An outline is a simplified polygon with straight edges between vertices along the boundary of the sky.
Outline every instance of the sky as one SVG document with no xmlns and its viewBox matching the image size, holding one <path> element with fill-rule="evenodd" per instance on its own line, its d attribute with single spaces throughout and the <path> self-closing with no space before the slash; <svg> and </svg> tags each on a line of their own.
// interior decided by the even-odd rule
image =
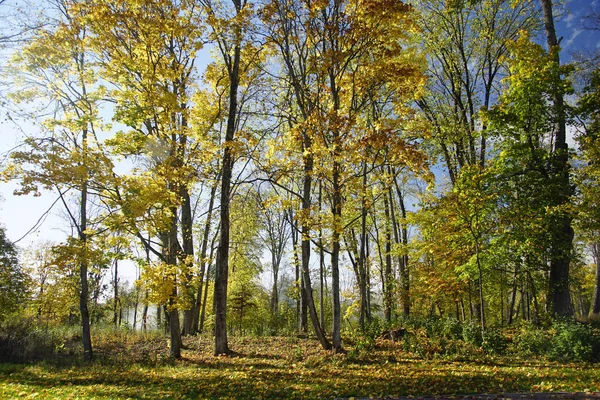
<svg viewBox="0 0 600 400">
<path fill-rule="evenodd" d="M 46 241 L 61 242 L 69 233 L 68 223 L 63 216 L 62 206 L 58 203 L 49 213 L 45 214 L 57 197 L 52 192 L 43 192 L 40 197 L 26 196 L 13 196 L 13 192 L 18 186 L 13 182 L 5 183 L 0 181 L 0 224 L 5 227 L 8 238 L 12 241 L 18 241 L 18 246 L 25 248 L 33 244 Z M 593 31 L 584 29 L 584 17 L 592 11 L 600 13 L 600 0 L 587 1 L 583 0 L 566 0 L 563 7 L 569 12 L 564 12 L 557 17 L 556 26 L 558 36 L 563 38 L 561 44 L 562 48 L 561 59 L 567 63 L 577 51 L 600 51 L 600 30 Z M 4 163 L 5 156 L 13 148 L 18 145 L 22 137 L 20 130 L 27 131 L 35 128 L 22 121 L 17 125 L 5 119 L 6 111 L 0 103 L 0 163 Z M 125 279 L 133 280 L 136 274 L 134 266 L 124 268 Z M 6 54 L 0 51 L 0 58 L 6 58 Z M 0 25 L 4 23 L 5 19 L 0 18 Z M 7 26 L 0 26 L 0 31 Z"/>
</svg>

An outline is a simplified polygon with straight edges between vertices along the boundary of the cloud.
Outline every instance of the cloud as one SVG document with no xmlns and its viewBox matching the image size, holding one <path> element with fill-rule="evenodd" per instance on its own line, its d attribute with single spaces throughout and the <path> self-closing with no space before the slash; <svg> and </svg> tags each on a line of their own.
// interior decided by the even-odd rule
<svg viewBox="0 0 600 400">
<path fill-rule="evenodd" d="M 562 47 L 564 49 L 570 48 L 573 44 L 578 36 L 582 33 L 583 30 L 581 29 L 574 29 L 572 33 L 570 38 L 566 41 Z"/>
<path fill-rule="evenodd" d="M 566 24 L 569 29 L 572 29 L 575 24 L 576 23 L 577 23 L 579 19 L 577 17 L 576 13 L 575 13 L 571 11 L 571 13 L 570 11 L 565 19 Z"/>
</svg>

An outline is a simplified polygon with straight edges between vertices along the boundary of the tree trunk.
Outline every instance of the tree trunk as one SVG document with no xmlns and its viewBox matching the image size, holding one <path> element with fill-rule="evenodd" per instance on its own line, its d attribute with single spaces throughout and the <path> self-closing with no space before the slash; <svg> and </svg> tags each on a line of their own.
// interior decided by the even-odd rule
<svg viewBox="0 0 600 400">
<path fill-rule="evenodd" d="M 271 310 L 273 316 L 277 316 L 278 312 L 278 305 L 279 301 L 278 294 L 278 266 L 276 266 L 277 262 L 276 257 L 273 253 L 272 256 L 272 265 L 273 281 L 270 304 Z"/>
<path fill-rule="evenodd" d="M 323 229 L 320 223 L 319 230 L 319 267 L 320 289 L 320 315 L 321 329 L 325 332 L 325 296 L 324 292 L 325 270 L 325 255 L 323 237 Z M 323 199 L 322 192 L 322 182 L 319 182 L 319 212 L 321 212 Z"/>
<path fill-rule="evenodd" d="M 90 319 L 88 307 L 88 264 L 86 255 L 83 255 L 80 262 L 80 287 L 79 304 L 81 316 L 82 328 L 82 339 L 84 351 L 83 356 L 86 361 L 92 360 L 93 356 L 90 327 Z M 83 181 L 81 187 L 80 221 L 79 232 L 79 238 L 82 244 L 83 249 L 87 249 L 87 213 L 88 179 L 86 175 Z M 83 164 L 87 167 L 87 129 L 83 129 L 82 134 L 83 158 L 84 156 Z"/>
<path fill-rule="evenodd" d="M 515 265 L 515 269 L 513 277 L 513 285 L 510 304 L 509 306 L 509 310 L 508 325 L 512 325 L 514 316 L 515 315 L 514 310 L 515 303 L 518 286 L 518 282 L 519 264 Z"/>
<path fill-rule="evenodd" d="M 301 244 L 302 258 L 301 262 L 302 268 L 303 291 L 305 295 L 306 303 L 314 330 L 317 337 L 324 350 L 329 350 L 331 347 L 319 322 L 313 299 L 312 289 L 310 275 L 310 262 L 311 242 L 309 237 L 310 231 L 310 227 L 307 219 L 303 217 L 301 227 Z M 312 178 L 314 162 L 311 152 L 311 142 L 309 137 L 305 132 L 303 145 L 304 163 L 303 180 L 302 209 L 303 215 L 308 216 L 311 211 L 311 198 Z"/>
<path fill-rule="evenodd" d="M 594 289 L 593 293 L 593 297 L 591 307 L 590 318 L 596 319 L 600 318 L 600 242 L 597 242 L 592 245 L 592 253 L 594 261 L 596 268 Z"/>
<path fill-rule="evenodd" d="M 176 300 L 178 295 L 177 284 L 177 275 L 172 276 L 173 282 L 173 287 L 168 300 L 168 307 L 165 314 L 168 316 L 168 325 L 170 336 L 170 358 L 177 359 L 181 357 L 181 346 L 182 348 L 179 314 L 176 304 Z M 177 234 L 177 208 L 172 206 L 171 213 L 172 213 L 169 231 L 163 234 L 163 253 L 166 263 L 173 266 L 177 264 L 178 241 Z"/>
<path fill-rule="evenodd" d="M 186 264 L 186 284 L 184 289 L 186 299 L 192 306 L 184 311 L 184 318 L 182 335 L 191 335 L 196 332 L 193 325 L 194 319 L 194 306 L 196 302 L 194 290 L 191 284 L 193 276 L 193 259 L 194 255 L 193 240 L 193 225 L 191 201 L 188 189 L 184 184 L 181 190 L 181 194 L 183 201 L 181 212 L 181 223 L 183 251 L 183 258 L 182 263 Z M 183 147 L 185 143 L 185 135 L 180 135 L 182 144 Z"/>
<path fill-rule="evenodd" d="M 210 196 L 206 222 L 205 223 L 200 252 L 200 258 L 199 262 L 200 266 L 198 291 L 196 297 L 193 310 L 192 329 L 193 332 L 199 332 L 200 314 L 203 295 L 203 284 L 205 277 L 207 261 L 206 261 L 210 230 L 214 205 L 218 183 L 219 174 L 215 183 L 212 187 Z"/>
<path fill-rule="evenodd" d="M 401 239 L 403 247 L 402 262 L 400 263 L 401 295 L 403 311 L 403 315 L 406 319 L 410 314 L 410 290 L 409 259 L 407 252 L 406 254 L 408 243 L 408 226 L 406 222 L 407 214 L 403 196 L 395 176 L 394 177 L 394 182 L 398 198 L 398 202 L 400 207 L 401 217 L 400 227 L 401 231 Z"/>
<path fill-rule="evenodd" d="M 113 283 L 114 287 L 113 300 L 113 323 L 116 329 L 119 327 L 118 314 L 118 300 L 119 302 L 118 293 L 118 261 L 119 260 L 115 259 L 114 264 L 114 276 Z"/>
<path fill-rule="evenodd" d="M 480 253 L 478 241 L 476 239 L 475 244 L 476 260 L 478 272 L 478 287 L 479 291 L 480 311 L 480 320 L 482 332 L 485 332 L 486 321 L 485 316 L 485 307 L 483 291 L 483 280 L 482 267 L 480 261 Z"/>
<path fill-rule="evenodd" d="M 340 176 L 341 165 L 336 160 L 338 156 L 336 149 L 339 149 L 339 139 L 335 133 L 333 141 L 334 150 L 333 159 L 334 157 L 333 167 L 333 177 L 332 209 L 334 225 L 332 231 L 332 253 L 331 257 L 332 279 L 333 315 L 332 346 L 335 352 L 342 351 L 341 342 L 341 311 L 340 296 L 339 273 L 340 237 L 339 225 L 342 217 L 342 200 Z"/>
<path fill-rule="evenodd" d="M 147 331 L 147 327 L 148 309 L 148 297 L 149 293 L 148 290 L 145 290 L 144 301 L 144 305 L 142 315 L 142 331 L 145 332 Z"/>
<path fill-rule="evenodd" d="M 569 285 L 569 272 L 574 232 L 571 225 L 571 218 L 566 212 L 561 211 L 554 221 L 551 240 L 551 251 L 549 284 L 547 302 L 550 315 L 572 317 L 573 313 Z M 556 122 L 556 132 L 554 152 L 553 175 L 560 187 L 555 200 L 555 206 L 560 206 L 568 203 L 571 190 L 570 186 L 568 156 L 568 145 L 566 141 L 566 116 L 562 89 L 556 88 L 553 94 L 554 111 Z M 552 7 L 552 0 L 541 0 L 544 18 L 544 22 L 549 53 L 556 64 L 560 67 L 560 60 L 558 44 L 554 23 Z"/>
<path fill-rule="evenodd" d="M 367 181 L 366 162 L 363 161 L 362 176 L 362 191 L 361 214 L 361 227 L 359 247 L 359 253 L 357 262 L 358 272 L 360 276 L 358 280 L 359 285 L 360 305 L 360 310 L 359 321 L 361 329 L 365 329 L 365 320 L 369 320 L 368 311 L 368 286 L 366 258 L 366 239 L 367 231 L 366 227 L 367 223 L 366 192 Z"/>
<path fill-rule="evenodd" d="M 393 274 L 392 267 L 391 242 L 392 216 L 388 199 L 393 200 L 391 189 L 388 189 L 388 196 L 384 196 L 384 210 L 386 218 L 385 241 L 385 270 L 382 281 L 383 287 L 384 318 L 388 324 L 392 322 L 393 304 Z"/>
<path fill-rule="evenodd" d="M 220 239 L 217 253 L 214 296 L 215 302 L 215 355 L 231 353 L 228 346 L 226 317 L 227 305 L 227 291 L 229 267 L 230 221 L 230 198 L 231 182 L 234 160 L 230 150 L 235 136 L 238 102 L 237 97 L 238 93 L 241 50 L 241 27 L 238 23 L 234 27 L 235 41 L 233 48 L 234 53 L 232 59 L 230 55 L 223 54 L 224 58 L 229 60 L 227 64 L 228 74 L 230 83 L 229 88 L 229 105 L 224 146 L 223 165 L 220 199 Z M 241 12 L 241 1 L 233 0 L 237 15 Z"/>
</svg>

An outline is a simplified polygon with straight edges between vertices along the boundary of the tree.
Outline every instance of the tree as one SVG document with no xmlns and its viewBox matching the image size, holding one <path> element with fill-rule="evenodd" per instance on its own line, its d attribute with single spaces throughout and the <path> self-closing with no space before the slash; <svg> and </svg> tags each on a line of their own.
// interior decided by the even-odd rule
<svg viewBox="0 0 600 400">
<path fill-rule="evenodd" d="M 589 317 L 596 318 L 600 316 L 600 205 L 598 200 L 600 196 L 600 170 L 598 162 L 600 155 L 600 69 L 596 68 L 590 72 L 588 81 L 578 102 L 578 113 L 583 121 L 583 131 L 578 138 L 580 149 L 580 157 L 583 165 L 576 171 L 575 177 L 578 187 L 575 206 L 576 218 L 576 225 L 582 238 L 589 246 L 593 261 L 595 265 L 595 278 L 593 296 Z"/>
<path fill-rule="evenodd" d="M 318 4 L 303 3 L 296 5 L 275 1 L 267 7 L 266 18 L 275 18 L 270 30 L 270 37 L 284 61 L 284 70 L 289 92 L 299 111 L 299 118 L 292 123 L 292 136 L 298 143 L 303 158 L 302 221 L 303 246 L 302 263 L 308 262 L 310 248 L 311 188 L 315 178 L 322 182 L 328 195 L 329 213 L 327 228 L 330 236 L 333 308 L 333 348 L 337 351 L 341 350 L 341 319 L 339 275 L 341 243 L 346 225 L 344 221 L 344 191 L 354 187 L 355 168 L 370 156 L 366 150 L 376 153 L 387 146 L 391 155 L 397 150 L 397 159 L 413 166 L 415 153 L 400 137 L 402 114 L 408 111 L 403 106 L 415 93 L 422 83 L 421 65 L 415 49 L 410 47 L 409 33 L 412 28 L 411 8 L 399 2 L 369 1 L 357 3 L 342 1 Z M 395 121 L 391 118 L 372 119 L 368 117 L 371 106 L 379 96 L 390 98 L 396 113 L 401 115 Z M 309 299 L 309 308 L 315 332 L 320 336 L 317 318 Z M 320 338 L 324 347 L 328 347 L 326 342 Z"/>
<path fill-rule="evenodd" d="M 571 301 L 569 285 L 569 269 L 572 256 L 574 232 L 571 223 L 571 216 L 567 213 L 558 211 L 553 222 L 551 250 L 548 301 L 548 309 L 552 315 L 561 316 L 573 316 L 574 312 Z M 554 140 L 552 167 L 551 171 L 558 185 L 555 202 L 556 207 L 568 205 L 572 194 L 570 179 L 568 145 L 566 139 L 566 121 L 567 117 L 564 99 L 566 85 L 562 84 L 562 77 L 558 74 L 556 84 L 552 86 L 553 113 L 556 130 Z M 555 65 L 556 69 L 560 69 L 559 43 L 556 35 L 552 5 L 552 0 L 540 0 L 542 5 L 547 43 L 549 57 Z"/>
<path fill-rule="evenodd" d="M 88 262 L 85 256 L 93 226 L 88 219 L 89 198 L 92 190 L 96 193 L 112 172 L 112 163 L 103 150 L 96 131 L 101 126 L 98 115 L 98 103 L 105 92 L 94 86 L 97 81 L 96 73 L 88 64 L 89 53 L 84 44 L 87 38 L 87 29 L 78 22 L 70 4 L 59 2 L 55 4 L 59 17 L 55 27 L 49 29 L 41 28 L 27 45 L 14 57 L 12 64 L 21 89 L 11 96 L 17 103 L 37 99 L 49 100 L 56 110 L 54 118 L 45 119 L 43 127 L 48 136 L 30 137 L 25 140 L 26 150 L 11 153 L 12 164 L 3 172 L 6 177 L 19 180 L 21 187 L 16 194 L 38 193 L 38 187 L 55 190 L 76 230 L 82 253 L 79 259 L 79 305 L 82 322 L 82 337 L 85 359 L 90 360 L 93 355 L 89 325 L 88 294 Z M 75 212 L 67 203 L 68 191 L 78 191 L 79 203 Z"/>
<path fill-rule="evenodd" d="M 263 220 L 262 232 L 260 235 L 262 243 L 271 254 L 271 269 L 273 282 L 270 301 L 271 311 L 274 317 L 278 315 L 279 301 L 279 291 L 280 287 L 278 281 L 280 268 L 284 253 L 291 234 L 286 217 L 286 210 L 278 203 L 274 194 L 257 192 L 257 196 L 256 200 L 259 205 Z"/>
<path fill-rule="evenodd" d="M 184 333 L 191 333 L 195 287 L 191 286 L 194 256 L 190 191 L 199 177 L 197 164 L 206 148 L 202 145 L 207 133 L 202 125 L 191 126 L 190 98 L 194 84 L 194 63 L 197 51 L 202 48 L 202 26 L 196 3 L 189 1 L 156 2 L 151 0 L 141 5 L 127 0 L 112 2 L 99 0 L 82 6 L 82 20 L 93 34 L 88 42 L 96 54 L 103 78 L 115 87 L 109 92 L 115 102 L 115 119 L 128 127 L 128 131 L 121 131 L 108 141 L 112 151 L 119 156 L 137 156 L 143 158 L 147 166 L 146 170 L 133 169 L 128 176 L 116 178 L 111 186 L 107 186 L 105 195 L 112 211 L 111 223 L 115 230 L 123 229 L 135 236 L 160 259 L 160 266 L 165 272 L 150 275 L 165 280 L 164 285 L 170 289 L 170 294 L 164 299 L 168 309 L 172 358 L 180 358 L 181 338 L 179 308 L 184 310 Z M 152 242 L 157 237 L 159 243 Z"/>
<path fill-rule="evenodd" d="M 19 262 L 17 255 L 17 250 L 13 243 L 8 240 L 5 229 L 0 226 L 0 321 L 4 320 L 7 316 L 21 308 L 29 296 L 28 283 L 28 276 L 23 270 Z"/>
<path fill-rule="evenodd" d="M 227 111 L 227 120 L 223 144 L 222 167 L 220 194 L 220 235 L 216 259 L 214 300 L 215 308 L 215 355 L 228 354 L 229 350 L 227 336 L 227 289 L 229 269 L 230 225 L 230 201 L 234 163 L 234 142 L 239 125 L 238 115 L 239 111 L 238 91 L 240 87 L 240 79 L 253 60 L 255 51 L 247 41 L 247 33 L 252 13 L 252 6 L 245 0 L 232 0 L 231 8 L 223 4 L 216 3 L 211 0 L 204 0 L 202 4 L 209 18 L 209 24 L 212 31 L 211 38 L 218 47 L 227 76 L 227 80 L 229 85 L 227 93 L 228 104 Z M 242 61 L 242 54 L 249 58 Z"/>
<path fill-rule="evenodd" d="M 424 42 L 429 55 L 429 92 L 416 102 L 431 123 L 432 137 L 427 141 L 432 147 L 432 157 L 441 159 L 452 184 L 456 183 L 461 167 L 479 164 L 484 167 L 487 158 L 489 136 L 486 124 L 482 119 L 480 111 L 491 108 L 501 89 L 500 83 L 505 71 L 503 59 L 508 53 L 508 45 L 518 37 L 520 31 L 535 29 L 537 22 L 531 2 L 498 0 L 488 1 L 448 1 L 437 0 L 419 2 L 417 8 L 422 11 L 419 22 L 423 30 Z"/>
</svg>

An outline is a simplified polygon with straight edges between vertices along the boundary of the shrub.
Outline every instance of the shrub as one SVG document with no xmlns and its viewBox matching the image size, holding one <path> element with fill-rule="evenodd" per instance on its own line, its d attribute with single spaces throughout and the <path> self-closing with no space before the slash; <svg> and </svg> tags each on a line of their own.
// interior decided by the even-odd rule
<svg viewBox="0 0 600 400">
<path fill-rule="evenodd" d="M 483 342 L 483 337 L 481 328 L 482 327 L 475 323 L 470 322 L 466 323 L 463 323 L 462 328 L 462 337 L 464 341 L 468 343 L 477 347 L 481 347 Z"/>
<path fill-rule="evenodd" d="M 526 324 L 520 328 L 520 329 L 515 335 L 513 341 L 513 348 L 515 353 L 522 356 L 538 356 L 547 354 L 550 346 L 551 335 L 547 332 L 532 325 Z"/>
<path fill-rule="evenodd" d="M 600 334 L 590 325 L 569 321 L 559 320 L 554 322 L 552 329 L 553 334 L 548 354 L 551 359 L 562 361 L 582 361 L 589 362 L 600 361 Z"/>
<path fill-rule="evenodd" d="M 508 338 L 506 337 L 501 329 L 488 328 L 482 336 L 482 348 L 486 353 L 491 354 L 495 354 L 500 355 L 505 354 L 508 348 Z"/>
<path fill-rule="evenodd" d="M 48 358 L 58 353 L 71 353 L 75 350 L 68 345 L 74 340 L 74 333 L 70 332 L 68 328 L 56 328 L 45 326 L 40 326 L 36 318 L 22 318 L 14 317 L 3 321 L 0 325 L 0 362 L 26 362 Z"/>
</svg>

